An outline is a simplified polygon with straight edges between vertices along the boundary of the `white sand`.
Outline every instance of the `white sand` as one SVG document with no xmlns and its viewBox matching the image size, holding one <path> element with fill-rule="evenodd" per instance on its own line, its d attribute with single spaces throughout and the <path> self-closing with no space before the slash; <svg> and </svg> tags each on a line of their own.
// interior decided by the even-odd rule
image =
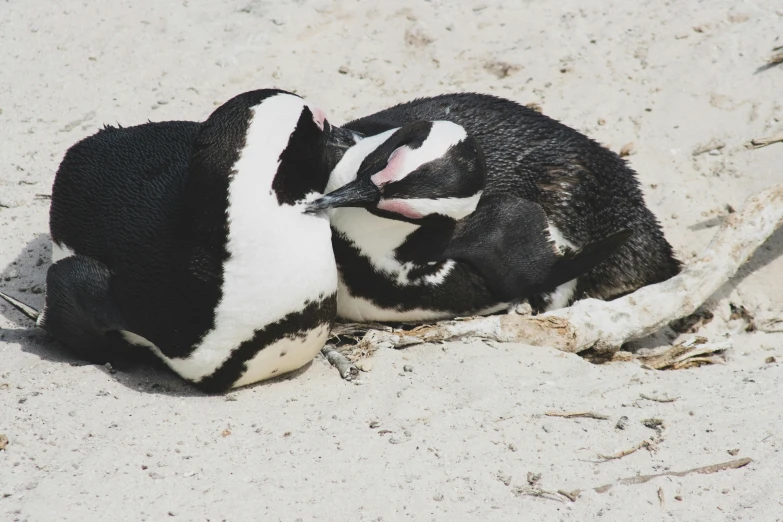
<svg viewBox="0 0 783 522">
<path fill-rule="evenodd" d="M 0 520 L 74 520 L 529 520 L 780 520 L 783 516 L 783 333 L 743 332 L 743 321 L 728 321 L 728 303 L 742 304 L 762 322 L 783 315 L 783 232 L 779 232 L 713 301 L 716 319 L 701 333 L 715 339 L 729 334 L 735 342 L 726 365 L 672 372 L 647 371 L 632 363 L 595 366 L 574 355 L 516 345 L 454 344 L 377 352 L 361 387 L 346 383 L 320 358 L 297 376 L 220 397 L 204 397 L 166 373 L 109 373 L 102 367 L 72 365 L 55 343 L 4 304 L 0 306 L 0 430 L 11 442 L 0 454 Z M 67 147 L 106 123 L 132 125 L 148 120 L 203 119 L 219 104 L 241 91 L 274 86 L 298 91 L 338 123 L 417 96 L 475 90 L 540 104 L 545 112 L 617 150 L 633 141 L 637 153 L 629 158 L 639 173 L 648 200 L 680 256 L 686 260 L 706 245 L 726 207 L 783 178 L 783 143 L 750 152 L 742 146 L 747 140 L 783 130 L 783 66 L 754 74 L 774 46 L 783 45 L 783 6 L 776 0 L 640 2 L 562 0 L 558 2 L 402 2 L 210 0 L 106 2 L 13 0 L 0 3 L 0 263 L 2 288 L 38 306 L 49 257 L 48 202 L 34 196 L 49 193 L 54 172 Z M 741 469 L 613 488 L 608 494 L 586 493 L 574 503 L 514 494 L 528 484 L 527 473 L 541 473 L 540 486 L 546 490 L 591 488 L 629 476 L 687 469 L 750 456 L 755 462 Z M 640 422 L 655 416 L 669 427 L 656 453 L 642 450 L 622 459 L 597 465 L 596 454 L 627 449 L 655 433 Z M 543 417 L 548 410 L 589 410 L 610 415 L 610 421 Z M 692 156 L 693 149 L 715 138 L 726 144 L 719 153 Z M 497 60 L 511 64 L 510 76 L 498 78 L 485 66 Z M 641 394 L 679 398 L 671 404 L 638 399 Z M 645 342 L 651 347 L 669 342 L 664 334 Z M 626 430 L 614 429 L 621 415 L 629 418 Z"/>
</svg>

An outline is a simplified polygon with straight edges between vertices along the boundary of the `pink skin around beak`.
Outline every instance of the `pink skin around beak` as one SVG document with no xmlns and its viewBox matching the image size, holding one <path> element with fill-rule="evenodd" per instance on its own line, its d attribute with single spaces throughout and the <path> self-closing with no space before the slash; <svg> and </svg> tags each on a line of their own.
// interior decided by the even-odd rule
<svg viewBox="0 0 783 522">
<path fill-rule="evenodd" d="M 311 107 L 311 111 L 313 115 L 313 120 L 323 132 L 324 129 L 324 123 L 326 119 L 325 113 L 322 109 L 315 107 Z"/>
<path fill-rule="evenodd" d="M 381 199 L 376 207 L 380 210 L 392 212 L 403 216 L 410 219 L 419 219 L 423 217 L 423 215 L 411 206 L 403 199 L 389 199 L 387 200 Z"/>
</svg>

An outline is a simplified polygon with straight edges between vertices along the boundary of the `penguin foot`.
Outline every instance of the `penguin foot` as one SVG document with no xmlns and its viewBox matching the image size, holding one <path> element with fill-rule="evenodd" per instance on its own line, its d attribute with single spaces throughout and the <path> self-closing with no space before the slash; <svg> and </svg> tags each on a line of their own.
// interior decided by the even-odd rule
<svg viewBox="0 0 783 522">
<path fill-rule="evenodd" d="M 533 314 L 533 308 L 529 302 L 526 301 L 521 303 L 514 303 L 510 305 L 507 309 L 507 313 L 510 314 L 525 316 L 529 316 Z"/>
</svg>

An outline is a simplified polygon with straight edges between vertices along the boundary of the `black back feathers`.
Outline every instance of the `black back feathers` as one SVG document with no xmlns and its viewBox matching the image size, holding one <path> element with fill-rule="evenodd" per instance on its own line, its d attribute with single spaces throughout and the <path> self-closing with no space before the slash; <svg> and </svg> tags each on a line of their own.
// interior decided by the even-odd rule
<svg viewBox="0 0 783 522">
<path fill-rule="evenodd" d="M 550 241 L 546 216 L 540 205 L 512 196 L 493 195 L 482 198 L 475 212 L 457 223 L 452 237 L 444 251 L 443 258 L 467 261 L 476 268 L 484 278 L 488 287 L 501 302 L 520 300 L 536 294 L 552 291 L 558 286 L 587 272 L 611 256 L 631 235 L 630 231 L 622 231 L 602 240 L 588 245 L 578 252 L 562 255 L 555 251 L 555 245 Z"/>
</svg>

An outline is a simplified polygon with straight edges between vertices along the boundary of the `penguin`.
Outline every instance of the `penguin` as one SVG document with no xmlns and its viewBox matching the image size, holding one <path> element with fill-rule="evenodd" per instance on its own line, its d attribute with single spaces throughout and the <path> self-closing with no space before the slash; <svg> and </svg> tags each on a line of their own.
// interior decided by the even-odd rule
<svg viewBox="0 0 783 522">
<path fill-rule="evenodd" d="M 305 203 L 323 194 L 331 168 L 331 151 L 340 150 L 340 130 L 329 125 L 322 111 L 311 107 L 300 97 L 282 90 L 266 89 L 239 94 L 215 110 L 204 122 L 161 122 L 125 128 L 107 127 L 69 148 L 55 176 L 50 213 L 53 264 L 47 272 L 45 304 L 40 312 L 5 294 L 0 295 L 56 338 L 88 360 L 101 363 L 148 349 L 181 377 L 206 391 L 217 392 L 272 378 L 297 369 L 311 361 L 325 342 L 336 312 L 337 277 L 328 219 L 305 212 Z"/>
<path fill-rule="evenodd" d="M 561 252 L 553 240 L 546 214 L 538 204 L 512 194 L 484 194 L 487 177 L 483 154 L 475 139 L 461 126 L 449 121 L 418 121 L 364 139 L 347 151 L 332 173 L 325 196 L 308 204 L 308 211 L 317 212 L 330 209 L 335 251 L 339 266 L 338 316 L 355 321 L 398 321 L 438 319 L 501 309 L 536 295 L 554 292 L 558 287 L 589 271 L 613 254 L 632 233 L 625 229 L 589 244 L 577 252 Z"/>
<path fill-rule="evenodd" d="M 550 235 L 561 252 L 575 251 L 595 241 L 628 229 L 633 233 L 610 258 L 579 277 L 560 286 L 553 292 L 533 296 L 527 300 L 536 312 L 559 309 L 578 299 L 591 298 L 610 300 L 632 292 L 641 287 L 668 279 L 680 272 L 681 266 L 655 217 L 645 204 L 636 173 L 618 155 L 570 127 L 513 101 L 485 94 L 457 93 L 412 100 L 344 124 L 356 146 L 380 134 L 413 122 L 445 120 L 458 124 L 475 140 L 485 156 L 487 178 L 482 197 L 493 195 L 512 195 L 539 205 L 546 215 Z M 380 273 L 368 263 L 363 247 L 334 229 L 333 240 L 340 276 L 353 273 L 354 284 L 341 281 L 338 301 L 346 303 L 349 295 L 365 304 L 379 304 L 390 313 L 373 313 L 368 316 L 380 320 L 422 321 L 454 316 L 422 300 L 422 294 L 411 297 L 410 289 L 388 295 L 379 292 L 389 289 Z M 338 304 L 338 317 L 357 321 L 363 315 L 357 311 L 351 313 Z M 474 310 L 473 314 L 495 313 L 504 309 L 501 304 L 485 310 Z M 454 278 L 468 286 L 467 279 Z M 340 184 L 331 184 L 330 191 Z M 372 235 L 369 225 L 366 234 Z M 488 299 L 477 298 L 478 303 Z"/>
</svg>

